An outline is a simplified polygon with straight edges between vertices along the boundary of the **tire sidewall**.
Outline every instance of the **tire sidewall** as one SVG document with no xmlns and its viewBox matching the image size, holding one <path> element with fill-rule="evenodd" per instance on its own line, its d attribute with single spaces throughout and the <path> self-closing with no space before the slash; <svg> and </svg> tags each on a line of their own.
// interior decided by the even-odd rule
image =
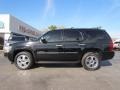
<svg viewBox="0 0 120 90">
<path fill-rule="evenodd" d="M 100 64 L 101 60 L 100 54 L 99 54 L 95 52 L 88 52 L 83 56 L 82 61 L 82 65 L 84 68 L 85 69 L 89 71 L 93 71 L 99 69 L 100 68 Z M 89 56 L 95 56 L 98 60 L 98 64 L 96 68 L 91 68 L 87 67 L 86 62 L 85 64 L 86 60 L 86 58 Z"/>
<path fill-rule="evenodd" d="M 19 52 L 15 57 L 14 61 L 17 68 L 21 70 L 26 70 L 31 68 L 33 64 L 33 59 L 31 53 L 27 52 Z M 29 65 L 25 68 L 21 68 L 17 63 L 17 59 L 20 55 L 24 55 L 28 56 L 30 61 Z"/>
</svg>

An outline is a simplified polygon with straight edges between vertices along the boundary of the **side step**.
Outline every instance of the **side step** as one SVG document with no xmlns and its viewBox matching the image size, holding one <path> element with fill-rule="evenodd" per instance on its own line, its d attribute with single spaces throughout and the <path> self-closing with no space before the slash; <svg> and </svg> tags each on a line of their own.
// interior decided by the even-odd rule
<svg viewBox="0 0 120 90">
<path fill-rule="evenodd" d="M 79 61 L 38 61 L 35 63 L 46 64 L 58 64 L 56 63 L 61 64 L 76 64 L 81 62 Z"/>
</svg>

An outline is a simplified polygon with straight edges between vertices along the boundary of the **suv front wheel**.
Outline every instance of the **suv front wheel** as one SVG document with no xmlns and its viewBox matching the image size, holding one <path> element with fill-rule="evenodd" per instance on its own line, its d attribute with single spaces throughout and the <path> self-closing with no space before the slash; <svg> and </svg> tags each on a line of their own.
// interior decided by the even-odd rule
<svg viewBox="0 0 120 90">
<path fill-rule="evenodd" d="M 16 67 L 19 69 L 23 70 L 30 69 L 32 67 L 33 63 L 33 61 L 31 53 L 27 52 L 19 52 L 15 57 L 15 61 L 14 59 Z"/>
<path fill-rule="evenodd" d="M 92 71 L 96 70 L 100 68 L 100 63 L 101 57 L 100 59 L 100 54 L 99 54 L 95 52 L 88 52 L 83 56 L 82 61 L 82 65 L 84 68 L 85 69 L 91 71 Z"/>
</svg>

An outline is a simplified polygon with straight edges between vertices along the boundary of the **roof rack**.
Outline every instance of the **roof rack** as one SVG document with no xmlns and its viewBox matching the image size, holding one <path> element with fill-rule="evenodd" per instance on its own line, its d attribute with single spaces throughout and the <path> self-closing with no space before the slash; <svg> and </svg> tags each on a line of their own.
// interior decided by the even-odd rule
<svg viewBox="0 0 120 90">
<path fill-rule="evenodd" d="M 102 29 L 102 27 L 100 26 L 98 27 L 91 28 L 94 29 Z"/>
</svg>

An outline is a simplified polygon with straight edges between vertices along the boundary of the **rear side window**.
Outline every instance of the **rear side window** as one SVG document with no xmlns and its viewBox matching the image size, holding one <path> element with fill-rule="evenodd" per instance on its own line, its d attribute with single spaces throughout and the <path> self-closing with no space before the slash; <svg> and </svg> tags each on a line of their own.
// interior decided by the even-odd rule
<svg viewBox="0 0 120 90">
<path fill-rule="evenodd" d="M 54 30 L 56 31 L 51 31 L 47 33 L 42 37 L 48 41 L 46 42 L 57 42 L 62 41 L 62 32 L 59 30 Z"/>
<path fill-rule="evenodd" d="M 81 41 L 83 39 L 82 35 L 79 31 L 71 30 L 64 30 L 64 32 L 63 37 L 64 41 Z"/>
</svg>

